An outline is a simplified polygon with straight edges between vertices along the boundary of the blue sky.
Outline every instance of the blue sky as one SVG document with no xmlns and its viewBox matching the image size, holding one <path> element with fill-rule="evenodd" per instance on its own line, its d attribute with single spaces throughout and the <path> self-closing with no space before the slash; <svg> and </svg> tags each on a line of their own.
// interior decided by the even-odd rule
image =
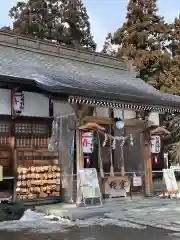
<svg viewBox="0 0 180 240">
<path fill-rule="evenodd" d="M 126 7 L 129 0 L 82 0 L 87 8 L 89 16 L 90 16 L 92 32 L 98 45 L 98 51 L 102 47 L 105 37 L 108 32 L 112 32 L 118 28 L 122 23 L 126 14 Z M 173 21 L 174 17 L 180 15 L 180 0 L 159 0 L 158 2 L 159 12 L 164 15 L 167 21 Z M 0 12 L 0 26 L 11 25 L 11 21 L 8 16 L 8 12 L 11 7 L 18 1 L 16 0 L 3 0 L 3 4 L 1 5 Z"/>
</svg>

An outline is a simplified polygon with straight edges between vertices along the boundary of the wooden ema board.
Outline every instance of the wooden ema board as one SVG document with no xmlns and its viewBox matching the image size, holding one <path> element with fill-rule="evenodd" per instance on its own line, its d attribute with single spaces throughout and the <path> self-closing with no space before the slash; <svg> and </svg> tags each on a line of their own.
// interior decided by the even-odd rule
<svg viewBox="0 0 180 240">
<path fill-rule="evenodd" d="M 109 196 L 110 198 L 121 197 L 126 197 L 127 193 L 131 192 L 130 191 L 130 183 L 131 185 L 130 179 L 126 176 L 119 176 L 115 177 L 109 177 L 103 180 L 105 181 L 103 182 L 105 195 Z"/>
<path fill-rule="evenodd" d="M 163 176 L 166 187 L 169 195 L 176 194 L 177 194 L 179 190 L 178 191 L 178 187 L 174 172 L 174 170 L 172 169 L 163 169 Z"/>
<path fill-rule="evenodd" d="M 81 190 L 81 196 L 85 207 L 94 205 L 94 200 L 96 199 L 100 200 L 97 202 L 101 205 L 102 205 L 101 192 L 100 193 L 99 181 L 97 176 L 97 172 L 95 168 L 83 168 L 78 170 L 80 171 L 78 172 L 79 176 L 79 187 Z"/>
<path fill-rule="evenodd" d="M 47 151 L 17 151 L 17 164 L 19 165 L 26 166 L 30 166 L 47 165 L 58 165 L 59 163 L 58 155 L 57 152 Z"/>
<path fill-rule="evenodd" d="M 16 153 L 17 161 L 17 171 L 18 179 L 16 188 L 17 198 L 20 200 L 37 200 L 41 198 L 54 197 L 59 197 L 61 193 L 60 192 L 61 188 L 60 169 L 58 157 L 58 153 L 51 151 L 18 151 L 18 149 Z"/>
</svg>

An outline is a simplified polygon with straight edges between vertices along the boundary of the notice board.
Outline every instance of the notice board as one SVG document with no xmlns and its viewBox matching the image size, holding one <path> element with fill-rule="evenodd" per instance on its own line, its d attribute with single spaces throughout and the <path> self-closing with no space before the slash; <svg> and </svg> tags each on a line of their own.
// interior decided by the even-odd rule
<svg viewBox="0 0 180 240">
<path fill-rule="evenodd" d="M 94 168 L 82 168 L 84 169 L 79 169 L 79 176 L 80 182 L 79 182 L 82 194 L 82 197 L 87 199 L 88 198 L 101 198 L 101 194 L 99 184 L 97 173 L 96 169 Z"/>
<path fill-rule="evenodd" d="M 167 190 L 169 194 L 173 194 L 178 192 L 178 187 L 174 172 L 174 170 L 172 169 L 163 169 L 163 174 Z"/>
</svg>

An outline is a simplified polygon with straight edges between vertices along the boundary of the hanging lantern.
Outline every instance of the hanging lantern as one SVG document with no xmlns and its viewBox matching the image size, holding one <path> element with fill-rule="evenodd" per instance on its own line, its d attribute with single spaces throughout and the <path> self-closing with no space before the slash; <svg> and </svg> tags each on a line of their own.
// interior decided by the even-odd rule
<svg viewBox="0 0 180 240">
<path fill-rule="evenodd" d="M 155 156 L 154 163 L 156 165 L 158 165 L 158 158 L 159 157 Z"/>
<path fill-rule="evenodd" d="M 151 153 L 157 154 L 160 153 L 161 149 L 161 140 L 160 136 L 151 136 Z"/>
<path fill-rule="evenodd" d="M 93 133 L 91 132 L 86 132 L 82 134 L 82 145 L 83 153 L 92 153 L 93 151 Z"/>
<path fill-rule="evenodd" d="M 16 88 L 12 90 L 12 108 L 15 114 L 21 114 L 22 110 L 23 112 L 24 106 L 24 94 L 22 93 L 23 92 L 18 89 L 20 88 Z"/>
<path fill-rule="evenodd" d="M 117 129 L 119 129 L 119 130 L 124 128 L 124 121 L 120 118 L 115 118 L 115 124 Z"/>
</svg>

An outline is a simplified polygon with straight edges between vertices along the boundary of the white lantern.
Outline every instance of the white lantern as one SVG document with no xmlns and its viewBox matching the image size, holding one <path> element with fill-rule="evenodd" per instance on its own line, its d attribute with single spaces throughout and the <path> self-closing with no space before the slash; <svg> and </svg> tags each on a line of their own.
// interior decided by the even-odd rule
<svg viewBox="0 0 180 240">
<path fill-rule="evenodd" d="M 91 132 L 86 132 L 82 134 L 82 143 L 83 153 L 92 153 L 93 151 L 93 133 Z"/>
<path fill-rule="evenodd" d="M 152 136 L 151 139 L 151 153 L 157 154 L 160 153 L 161 149 L 161 140 L 160 136 Z"/>
<path fill-rule="evenodd" d="M 117 129 L 123 129 L 124 127 L 124 122 L 119 118 L 115 119 L 116 123 L 115 124 Z"/>
<path fill-rule="evenodd" d="M 22 92 L 14 91 L 12 94 L 12 101 L 13 109 L 15 114 L 19 114 L 23 111 L 24 107 L 24 94 Z"/>
</svg>

